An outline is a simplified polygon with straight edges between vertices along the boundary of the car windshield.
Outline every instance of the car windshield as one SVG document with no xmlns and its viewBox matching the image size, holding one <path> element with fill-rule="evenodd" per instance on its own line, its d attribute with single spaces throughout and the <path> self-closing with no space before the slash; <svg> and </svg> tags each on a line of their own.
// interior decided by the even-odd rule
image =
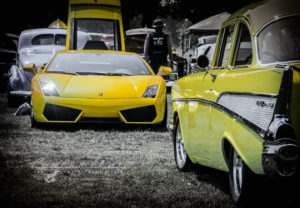
<svg viewBox="0 0 300 208">
<path fill-rule="evenodd" d="M 53 59 L 47 68 L 45 72 L 52 73 L 67 73 L 81 75 L 110 75 L 119 76 L 142 75 L 150 75 L 152 74 L 148 68 L 142 60 L 138 55 L 117 53 L 103 52 L 73 52 L 69 53 L 58 53 Z"/>
<path fill-rule="evenodd" d="M 262 64 L 269 64 L 279 62 L 288 62 L 293 61 L 300 60 L 300 16 L 285 18 L 275 22 L 269 25 L 260 32 L 258 36 L 258 46 L 259 58 Z"/>
</svg>

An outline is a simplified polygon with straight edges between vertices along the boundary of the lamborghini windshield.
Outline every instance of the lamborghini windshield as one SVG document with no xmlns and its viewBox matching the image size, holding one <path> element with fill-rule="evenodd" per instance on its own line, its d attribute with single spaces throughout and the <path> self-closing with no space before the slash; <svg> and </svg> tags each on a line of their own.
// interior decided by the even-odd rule
<svg viewBox="0 0 300 208">
<path fill-rule="evenodd" d="M 150 75 L 152 74 L 148 68 L 138 55 L 117 53 L 103 52 L 71 52 L 69 53 L 58 53 L 53 59 L 49 65 L 46 70 L 47 73 L 59 73 L 79 75 L 105 75 L 120 76 L 143 75 Z"/>
<path fill-rule="evenodd" d="M 290 17 L 286 18 L 276 21 L 269 25 L 260 32 L 258 36 L 258 41 L 259 57 L 262 64 L 269 64 L 279 62 L 291 62 L 300 60 L 300 16 Z"/>
</svg>

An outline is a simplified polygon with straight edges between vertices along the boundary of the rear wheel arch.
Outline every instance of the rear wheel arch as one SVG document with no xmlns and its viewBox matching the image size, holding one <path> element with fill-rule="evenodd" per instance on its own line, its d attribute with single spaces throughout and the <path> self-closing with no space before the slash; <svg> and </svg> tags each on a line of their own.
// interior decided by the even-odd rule
<svg viewBox="0 0 300 208">
<path fill-rule="evenodd" d="M 253 173 L 256 173 L 255 168 L 253 170 L 253 168 L 247 159 L 247 158 L 243 153 L 239 147 L 232 138 L 233 137 L 226 135 L 228 136 L 224 136 L 222 142 L 222 150 L 223 156 L 228 168 L 230 167 L 230 153 L 232 150 L 236 151 L 243 161 L 247 166 Z"/>
<path fill-rule="evenodd" d="M 172 117 L 173 121 L 174 126 L 176 121 L 176 120 L 178 116 L 178 113 L 179 112 L 175 111 Z"/>
<path fill-rule="evenodd" d="M 230 167 L 229 162 L 229 160 L 231 148 L 233 148 L 232 144 L 229 142 L 227 138 L 223 138 L 222 143 L 222 148 L 223 156 L 228 168 Z"/>
<path fill-rule="evenodd" d="M 229 185 L 231 197 L 234 203 L 240 205 L 244 205 L 251 201 L 255 200 L 254 195 L 256 186 L 255 179 L 255 175 L 239 155 L 238 148 L 234 146 L 228 138 L 224 137 L 222 141 L 222 149 L 223 153 L 229 172 Z M 237 158 L 239 158 L 240 163 L 236 163 Z"/>
<path fill-rule="evenodd" d="M 230 152 L 232 149 L 236 151 L 240 156 L 242 159 L 247 165 L 248 167 L 248 162 L 245 157 L 243 153 L 240 150 L 240 149 L 236 143 L 235 145 L 235 143 L 231 136 L 227 135 L 228 136 L 224 136 L 222 142 L 222 148 L 223 156 L 227 165 L 227 167 L 230 167 L 229 161 L 230 157 Z"/>
</svg>

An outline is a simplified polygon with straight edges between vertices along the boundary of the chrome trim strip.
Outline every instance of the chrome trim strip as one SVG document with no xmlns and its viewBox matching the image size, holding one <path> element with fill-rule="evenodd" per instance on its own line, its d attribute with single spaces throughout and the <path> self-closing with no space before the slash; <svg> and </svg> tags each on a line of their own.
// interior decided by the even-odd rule
<svg viewBox="0 0 300 208">
<path fill-rule="evenodd" d="M 215 102 L 202 99 L 198 98 L 176 98 L 178 99 L 173 99 L 172 102 L 192 102 L 190 101 L 198 102 L 204 104 L 209 105 L 218 109 L 226 113 L 233 118 L 237 120 L 243 124 L 247 126 L 254 131 L 261 137 L 264 139 L 265 135 L 266 135 L 266 131 L 256 125 L 245 118 L 227 108 Z"/>
<path fill-rule="evenodd" d="M 226 91 L 228 92 L 224 92 L 219 95 L 216 101 L 216 103 L 218 103 L 220 98 L 224 95 L 237 95 L 252 96 L 257 96 L 271 98 L 277 98 L 278 95 L 274 94 L 269 94 L 259 93 L 243 92 L 236 92 Z"/>
</svg>

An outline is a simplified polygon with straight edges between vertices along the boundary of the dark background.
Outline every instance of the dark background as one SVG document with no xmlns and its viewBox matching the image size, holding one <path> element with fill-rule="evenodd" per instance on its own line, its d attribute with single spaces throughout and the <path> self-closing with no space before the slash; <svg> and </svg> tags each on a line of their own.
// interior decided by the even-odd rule
<svg viewBox="0 0 300 208">
<path fill-rule="evenodd" d="M 260 0 L 122 0 L 122 11 L 125 30 L 130 29 L 130 24 L 135 17 L 139 16 L 141 20 L 138 24 L 141 28 L 146 25 L 151 26 L 153 19 L 157 17 L 166 18 L 170 17 L 177 20 L 188 19 L 193 23 L 197 22 L 205 18 L 224 11 L 231 13 L 250 3 L 256 2 Z M 22 30 L 33 28 L 40 28 L 47 27 L 50 23 L 58 18 L 63 20 L 66 24 L 68 12 L 68 0 L 52 0 L 48 1 L 44 0 L 40 1 L 26 0 L 19 1 L 9 0 L 11 1 L 1 0 L 0 6 L 1 10 L 0 14 L 1 20 L 1 30 L 4 32 L 19 34 Z M 162 7 L 161 2 L 168 3 Z"/>
</svg>

